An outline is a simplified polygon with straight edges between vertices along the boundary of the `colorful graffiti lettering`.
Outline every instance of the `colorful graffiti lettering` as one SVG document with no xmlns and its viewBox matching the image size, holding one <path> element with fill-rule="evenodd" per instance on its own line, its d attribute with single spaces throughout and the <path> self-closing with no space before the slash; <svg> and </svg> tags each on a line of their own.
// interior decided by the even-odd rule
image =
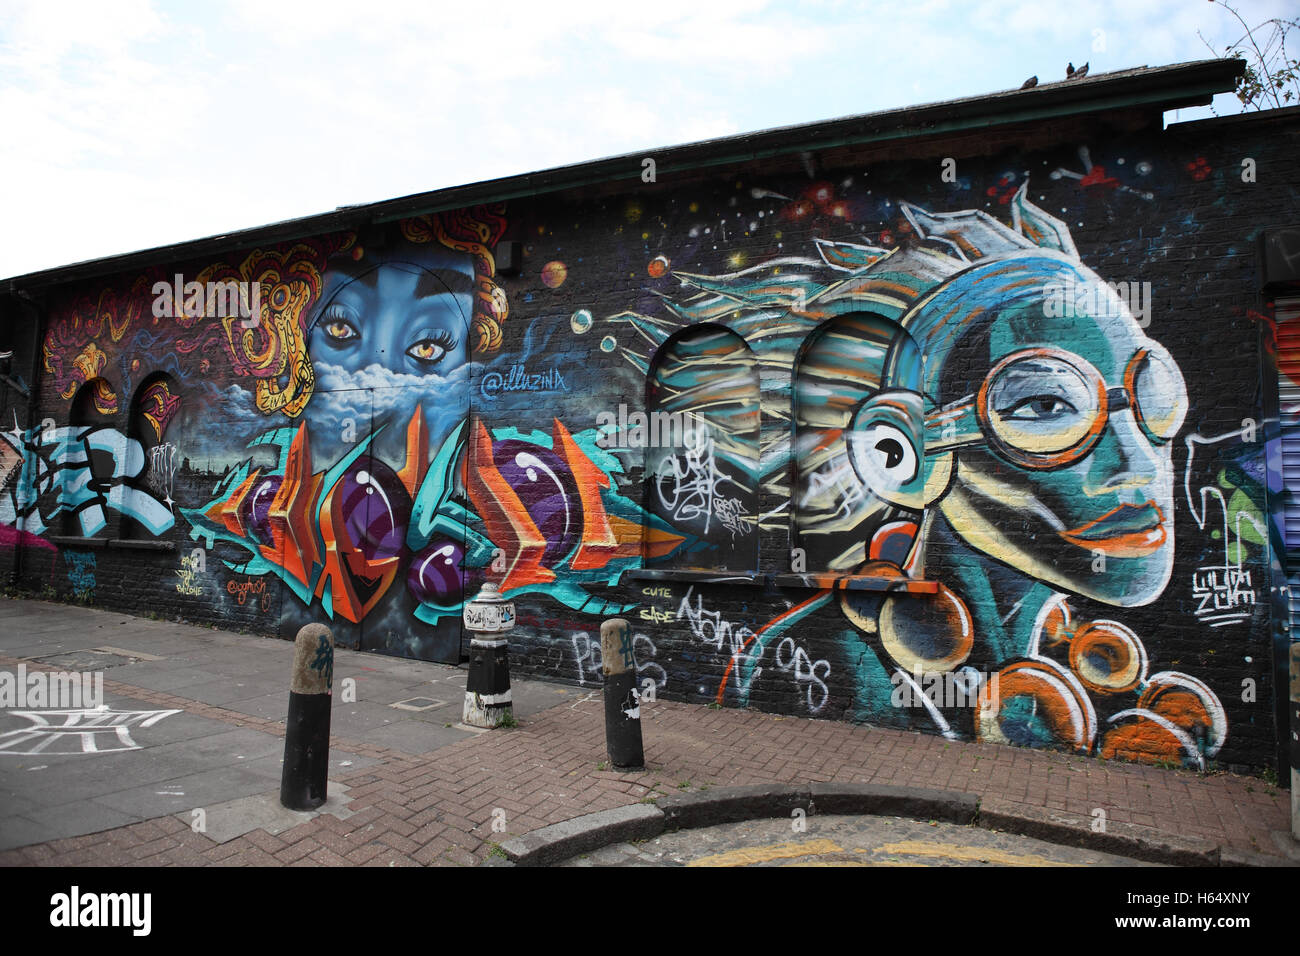
<svg viewBox="0 0 1300 956">
<path fill-rule="evenodd" d="M 326 472 L 311 474 L 308 427 L 272 430 L 249 445 L 277 449 L 277 465 L 263 471 L 249 461 L 229 472 L 206 507 L 181 510 L 197 539 L 235 543 L 251 555 L 245 563 L 226 561 L 237 574 L 276 574 L 304 604 L 319 598 L 326 614 L 359 623 L 406 569 L 404 584 L 419 604 L 414 616 L 427 623 L 460 614 L 469 571 L 485 568 L 499 546 L 509 555 L 500 586 L 507 596 L 539 592 L 583 613 L 618 614 L 632 607 L 603 599 L 583 586 L 612 582 L 640 560 L 642 537 L 654 532 L 660 549 L 670 549 L 683 539 L 652 523 L 636 504 L 611 492 L 611 475 L 596 465 L 595 432 L 573 436 L 556 420 L 552 436 L 501 429 L 493 437 L 477 422 L 467 485 L 473 510 L 455 497 L 470 422 L 457 427 L 427 464 L 428 435 L 418 406 L 407 425 L 407 460 L 396 470 L 368 452 L 374 434 L 366 437 Z"/>
<path fill-rule="evenodd" d="M 168 504 L 134 483 L 146 468 L 146 457 L 139 442 L 111 428 L 90 426 L 62 427 L 0 433 L 0 459 L 7 463 L 6 479 L 0 487 L 0 523 L 37 535 L 46 533 L 60 514 L 75 518 L 77 533 L 87 537 L 102 533 L 108 525 L 108 511 L 115 511 L 138 522 L 156 537 L 173 526 L 173 517 Z"/>
</svg>

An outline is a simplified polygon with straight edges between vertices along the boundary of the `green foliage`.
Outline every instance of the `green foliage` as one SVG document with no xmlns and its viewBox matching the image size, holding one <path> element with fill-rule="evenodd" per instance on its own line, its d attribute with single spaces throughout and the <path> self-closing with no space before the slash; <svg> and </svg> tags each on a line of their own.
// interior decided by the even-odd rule
<svg viewBox="0 0 1300 956">
<path fill-rule="evenodd" d="M 1294 19 L 1272 18 L 1251 28 L 1236 9 L 1224 0 L 1210 0 L 1232 15 L 1246 32 L 1221 52 L 1201 37 L 1215 55 L 1226 58 L 1244 58 L 1247 64 L 1244 72 L 1237 82 L 1236 95 L 1246 109 L 1257 110 L 1282 107 L 1300 100 L 1300 60 L 1290 55 L 1287 49 L 1288 34 L 1294 28 L 1300 30 L 1300 22 Z"/>
</svg>

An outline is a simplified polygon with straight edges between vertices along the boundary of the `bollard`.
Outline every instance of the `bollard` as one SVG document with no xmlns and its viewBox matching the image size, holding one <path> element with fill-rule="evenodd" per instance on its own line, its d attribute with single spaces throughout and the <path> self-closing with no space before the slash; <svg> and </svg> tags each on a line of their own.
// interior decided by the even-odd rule
<svg viewBox="0 0 1300 956">
<path fill-rule="evenodd" d="M 464 605 L 463 620 L 464 628 L 472 633 L 469 670 L 461 722 L 468 726 L 491 729 L 506 724 L 513 724 L 512 698 L 509 671 L 509 645 L 504 633 L 514 628 L 514 604 L 504 600 L 495 582 L 486 582 L 476 598 Z"/>
<path fill-rule="evenodd" d="M 296 637 L 286 733 L 280 799 L 281 805 L 292 810 L 313 810 L 326 802 L 334 647 L 331 631 L 324 624 L 314 623 L 301 628 Z"/>
<path fill-rule="evenodd" d="M 604 680 L 605 720 L 608 753 L 612 767 L 621 770 L 644 770 L 643 743 L 640 720 L 640 699 L 636 684 L 636 670 L 629 624 L 625 619 L 616 618 L 605 621 L 601 627 L 602 672 Z"/>
</svg>

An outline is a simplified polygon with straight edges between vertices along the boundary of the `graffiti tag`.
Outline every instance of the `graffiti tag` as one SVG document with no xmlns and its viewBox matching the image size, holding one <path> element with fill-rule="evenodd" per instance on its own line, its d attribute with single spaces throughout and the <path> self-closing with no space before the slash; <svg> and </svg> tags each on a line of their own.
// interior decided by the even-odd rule
<svg viewBox="0 0 1300 956">
<path fill-rule="evenodd" d="M 234 597 L 239 605 L 243 606 L 251 595 L 257 597 L 260 610 L 264 612 L 269 610 L 271 606 L 271 596 L 266 589 L 266 582 L 264 578 L 250 578 L 246 577 L 242 580 L 234 579 L 227 582 L 226 591 Z"/>
<path fill-rule="evenodd" d="M 725 619 L 719 611 L 705 611 L 701 595 L 695 595 L 692 585 L 678 607 L 677 620 L 686 620 L 695 639 L 711 646 L 719 653 L 726 652 L 731 660 L 732 668 L 738 675 L 749 671 L 749 678 L 738 682 L 742 695 L 747 699 L 752 682 L 764 671 L 760 664 L 764 652 L 755 632 L 744 626 L 738 626 Z M 814 714 L 820 712 L 829 699 L 829 689 L 825 681 L 831 674 L 831 664 L 823 658 L 813 662 L 806 650 L 788 635 L 775 648 L 774 663 L 778 670 L 793 677 L 797 686 L 802 690 L 808 710 Z M 696 603 L 690 603 L 693 595 Z"/>
<path fill-rule="evenodd" d="M 64 551 L 63 555 L 68 567 L 67 577 L 77 599 L 89 601 L 93 599 L 96 582 L 95 572 L 96 564 L 95 555 L 91 552 Z"/>
<path fill-rule="evenodd" d="M 191 554 L 181 556 L 181 568 L 175 572 L 179 579 L 175 587 L 178 593 L 189 596 L 198 596 L 204 594 L 199 584 L 197 576 L 200 570 L 200 560 L 197 555 Z"/>
<path fill-rule="evenodd" d="M 523 364 L 515 364 L 505 373 L 493 370 L 484 373 L 480 387 L 482 395 L 490 400 L 505 392 L 527 391 L 534 392 L 565 392 L 569 390 L 560 372 L 554 368 L 540 373 L 528 373 Z"/>
<path fill-rule="evenodd" d="M 667 458 L 668 473 L 661 471 L 656 477 L 656 492 L 667 513 L 676 521 L 704 520 L 703 534 L 707 534 L 714 516 L 734 536 L 738 533 L 748 533 L 752 528 L 752 519 L 747 517 L 748 511 L 740 500 L 722 495 L 719 488 L 729 480 L 716 466 L 714 441 L 705 428 L 694 429 L 694 441 L 688 436 L 686 450 Z M 672 486 L 666 493 L 665 484 L 670 481 Z"/>
</svg>

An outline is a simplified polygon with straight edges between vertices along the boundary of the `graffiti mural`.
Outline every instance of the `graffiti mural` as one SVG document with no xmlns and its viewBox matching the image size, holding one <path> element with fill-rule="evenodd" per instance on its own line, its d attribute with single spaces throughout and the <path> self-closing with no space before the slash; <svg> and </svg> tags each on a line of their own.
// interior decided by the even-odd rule
<svg viewBox="0 0 1300 956">
<path fill-rule="evenodd" d="M 1203 764 L 1224 745 L 1228 727 L 1223 703 L 1203 681 L 1181 671 L 1155 667 L 1138 632 L 1108 616 L 1079 620 L 1070 596 L 1119 609 L 1150 605 L 1170 584 L 1174 551 L 1174 468 L 1170 454 L 1189 410 L 1181 370 L 1164 347 L 1147 335 L 1118 290 L 1082 263 L 1065 224 L 1028 201 L 1026 182 L 999 202 L 1011 210 L 1010 226 L 977 209 L 937 215 L 903 202 L 899 206 L 913 241 L 893 248 L 817 241 L 817 258 L 786 257 L 720 276 L 679 275 L 689 297 L 670 300 L 672 322 L 627 312 L 610 317 L 666 339 L 676 323 L 719 322 L 742 333 L 763 361 L 792 373 L 793 438 L 774 440 L 761 451 L 767 477 L 794 474 L 792 540 L 809 569 L 887 578 L 917 577 L 937 580 L 937 597 L 883 596 L 872 590 L 824 590 L 725 650 L 727 672 L 717 697 L 747 703 L 765 651 L 775 659 L 797 626 L 836 604 L 847 622 L 841 656 L 854 660 L 851 714 L 862 720 L 886 718 L 898 680 L 966 672 L 983 690 L 980 707 L 955 712 L 932 703 L 925 714 L 940 733 L 1119 757 Z M 1232 505 L 1217 488 L 1201 489 L 1221 506 L 1223 564 L 1198 572 L 1197 589 L 1214 589 L 1218 605 L 1247 606 L 1255 599 L 1241 562 L 1243 539 L 1261 544 L 1264 528 L 1250 490 L 1236 489 Z M 1188 507 L 1201 529 L 1207 519 L 1188 489 Z M 1220 621 L 1246 619 L 1249 609 Z"/>
<path fill-rule="evenodd" d="M 145 564 L 157 572 L 157 593 L 178 616 L 292 636 L 305 622 L 328 621 L 340 646 L 458 663 L 464 603 L 490 579 L 518 606 L 512 649 L 525 671 L 586 686 L 599 680 L 599 624 L 612 616 L 630 620 L 638 674 L 662 696 L 1198 768 L 1231 755 L 1257 763 L 1270 729 L 1239 691 L 1242 678 L 1268 681 L 1266 627 L 1271 580 L 1262 441 L 1254 441 L 1256 358 L 1245 346 L 1208 362 L 1176 316 L 1187 274 L 1155 260 L 1192 242 L 1204 189 L 1229 165 L 1207 150 L 1176 156 L 1143 140 L 1129 149 L 1099 142 L 969 162 L 942 186 L 902 159 L 865 170 L 806 168 L 768 181 L 735 174 L 628 195 L 546 194 L 275 243 L 57 289 L 34 363 L 43 370 L 37 407 L 0 434 L 0 549 L 31 554 L 24 578 L 111 605 Z M 156 307 L 152 290 L 185 282 L 256 290 L 254 315 Z"/>
</svg>

